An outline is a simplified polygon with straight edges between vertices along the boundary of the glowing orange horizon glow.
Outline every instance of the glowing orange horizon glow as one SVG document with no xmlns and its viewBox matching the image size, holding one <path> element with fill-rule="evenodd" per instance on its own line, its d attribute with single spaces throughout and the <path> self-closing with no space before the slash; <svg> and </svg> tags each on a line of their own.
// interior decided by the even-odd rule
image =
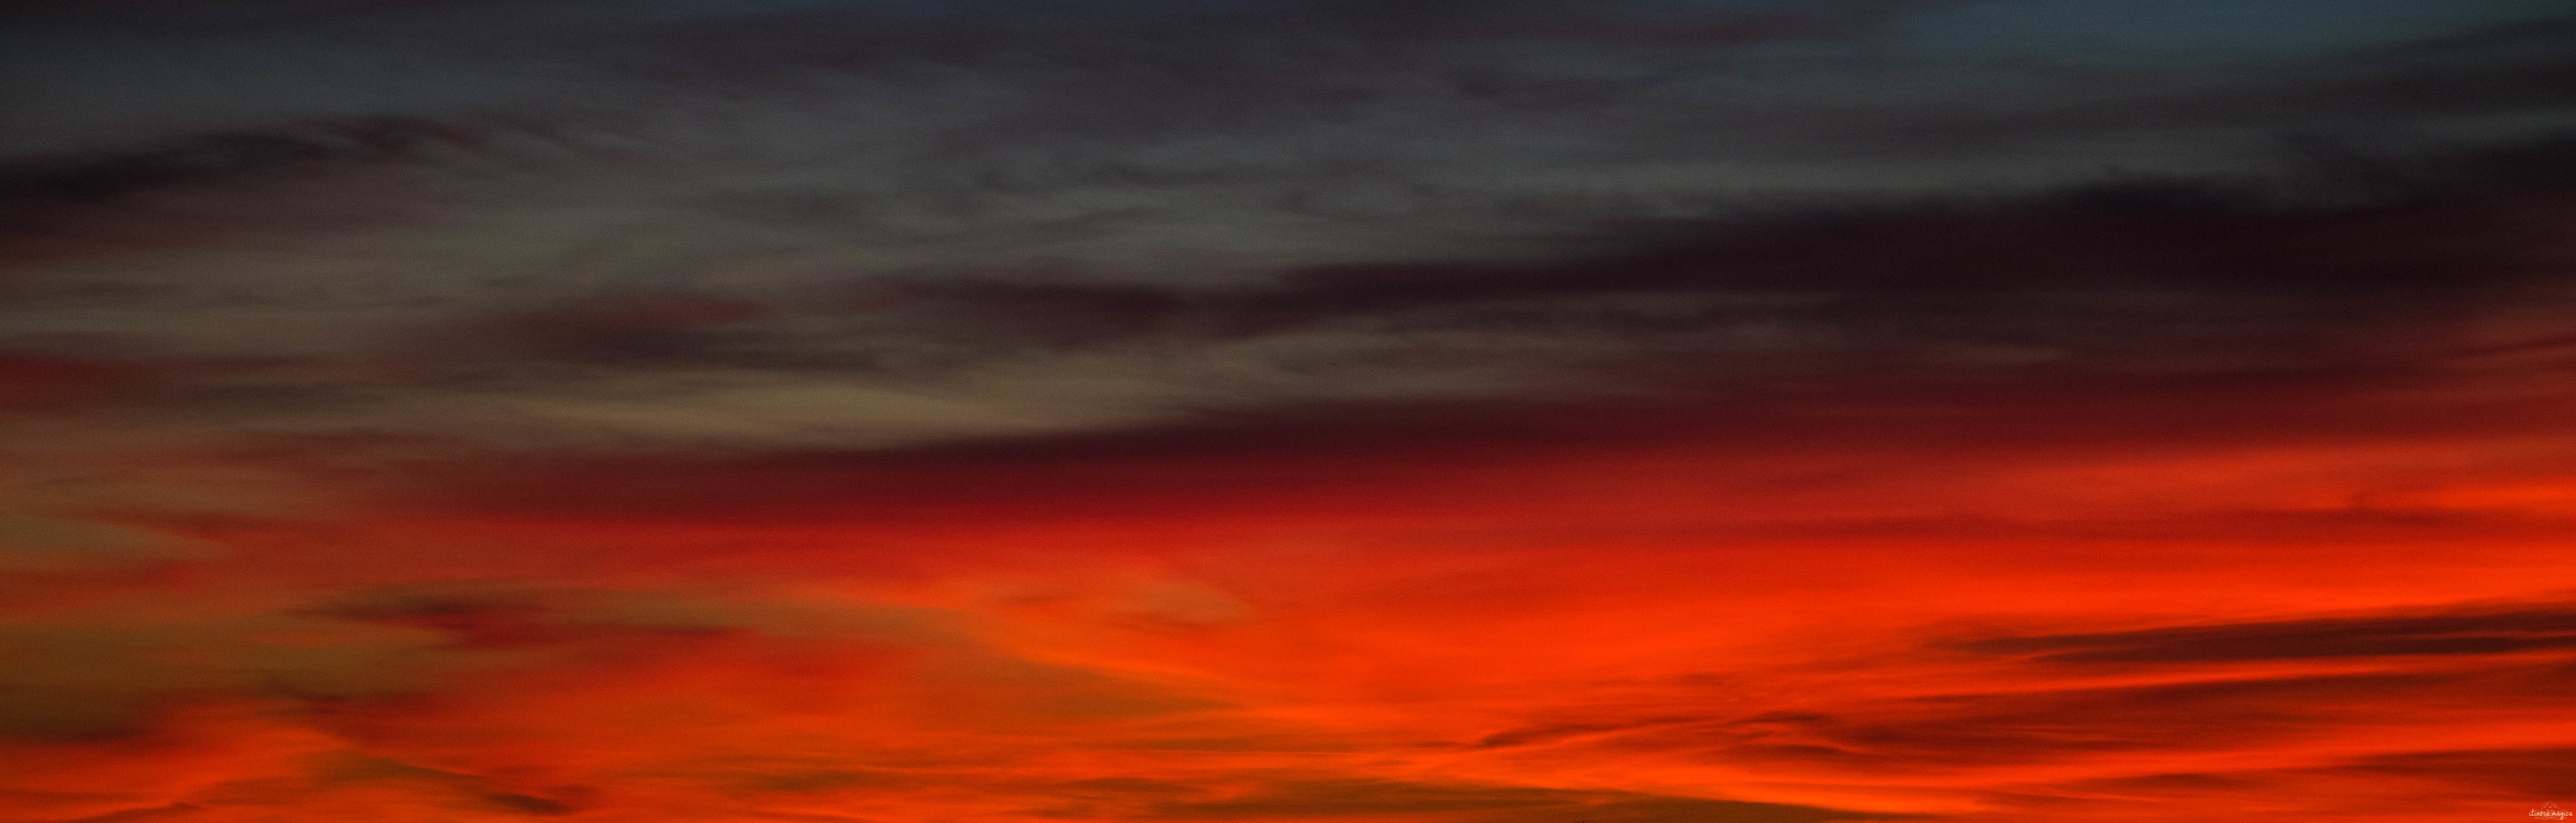
<svg viewBox="0 0 2576 823">
<path fill-rule="evenodd" d="M 11 653 L 46 665 L 41 685 L 78 704 L 53 742 L 9 743 L 8 820 L 384 821 L 1150 820 L 1405 821 L 2171 820 L 2190 808 L 2396 820 L 2488 820 L 2528 800 L 2533 752 L 2565 749 L 2576 730 L 2576 694 L 2567 691 L 2573 436 L 2548 414 L 2563 392 L 2342 395 L 2111 395 L 2073 402 L 1960 394 L 1912 405 L 1819 406 L 1753 426 L 1703 414 L 1629 416 L 1638 435 L 1510 451 L 1403 433 L 1339 452 L 1210 436 L 1175 447 L 838 459 L 519 464 L 498 475 L 463 463 L 411 484 L 340 482 L 328 516 L 86 515 L 187 541 L 171 555 L 104 568 L 28 570 Z M 2152 431 L 2106 409 L 2201 410 Z"/>
</svg>

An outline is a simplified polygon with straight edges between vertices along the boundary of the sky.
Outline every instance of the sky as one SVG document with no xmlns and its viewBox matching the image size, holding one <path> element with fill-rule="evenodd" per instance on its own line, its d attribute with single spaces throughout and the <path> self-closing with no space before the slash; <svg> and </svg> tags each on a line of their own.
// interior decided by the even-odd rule
<svg viewBox="0 0 2576 823">
<path fill-rule="evenodd" d="M 1656 0 L 1357 3 L 1340 0 L 91 0 L 0 4 L 0 823 L 792 823 L 1742 823 L 2260 820 L 2507 821 L 2576 800 L 2576 71 L 2576 18 L 2561 3 L 2061 0 Z"/>
</svg>

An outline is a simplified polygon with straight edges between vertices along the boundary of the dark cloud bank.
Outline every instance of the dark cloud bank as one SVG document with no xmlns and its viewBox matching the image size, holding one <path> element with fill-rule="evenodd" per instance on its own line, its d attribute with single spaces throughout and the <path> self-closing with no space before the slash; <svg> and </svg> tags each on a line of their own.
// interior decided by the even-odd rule
<svg viewBox="0 0 2576 823">
<path fill-rule="evenodd" d="M 21 57 L 17 73 L 42 88 L 0 189 L 14 259 L 9 348 L 34 359 L 193 359 L 188 379 L 145 400 L 162 423 L 285 433 L 397 432 L 502 442 L 789 448 L 866 447 L 1167 422 L 1198 411 L 1282 404 L 1584 393 L 1769 372 L 2289 371 L 2421 364 L 2555 338 L 2480 319 L 2563 299 L 2557 225 L 2567 183 L 2565 20 L 2524 18 L 2408 42 L 2110 70 L 2043 48 L 2001 63 L 1947 62 L 1890 32 L 1946 3 L 1764 8 L 1486 4 L 1375 10 L 1300 3 L 1078 5 L 1017 10 L 808 3 L 770 13 L 678 6 L 658 18 L 571 4 L 430 6 L 408 10 L 26 29 L 18 36 L 90 49 Z M 157 72 L 225 77 L 219 98 L 115 86 Z M 249 89 L 316 84 L 375 96 L 261 101 Z M 382 52 L 341 77 L 323 57 L 354 44 Z"/>
</svg>

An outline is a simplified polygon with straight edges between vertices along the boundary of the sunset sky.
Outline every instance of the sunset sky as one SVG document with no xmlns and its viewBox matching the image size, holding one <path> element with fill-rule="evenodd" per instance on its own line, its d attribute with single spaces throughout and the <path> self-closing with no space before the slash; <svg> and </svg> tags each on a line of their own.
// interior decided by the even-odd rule
<svg viewBox="0 0 2576 823">
<path fill-rule="evenodd" d="M 92 0 L 0 6 L 0 823 L 1327 823 L 2519 821 L 2576 801 L 2576 14 L 2561 0 L 512 0 Z"/>
</svg>

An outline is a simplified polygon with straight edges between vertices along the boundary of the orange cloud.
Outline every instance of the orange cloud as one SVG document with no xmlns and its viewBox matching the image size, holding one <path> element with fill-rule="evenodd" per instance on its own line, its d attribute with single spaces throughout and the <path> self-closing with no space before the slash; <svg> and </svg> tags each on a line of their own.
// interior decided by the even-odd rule
<svg viewBox="0 0 2576 823">
<path fill-rule="evenodd" d="M 1703 400 L 1547 409 L 1526 419 L 1485 411 L 820 458 L 422 463 L 319 516 L 93 514 L 215 546 L 213 552 L 46 573 L 102 588 L 12 629 L 11 820 L 893 820 L 1666 821 L 2167 819 L 2217 808 L 2394 820 L 2463 819 L 2534 803 L 2576 723 L 2561 683 L 2576 660 L 2576 568 L 2564 562 L 2566 429 L 2546 413 L 2555 391 L 2107 385 L 1740 404 Z"/>
</svg>

